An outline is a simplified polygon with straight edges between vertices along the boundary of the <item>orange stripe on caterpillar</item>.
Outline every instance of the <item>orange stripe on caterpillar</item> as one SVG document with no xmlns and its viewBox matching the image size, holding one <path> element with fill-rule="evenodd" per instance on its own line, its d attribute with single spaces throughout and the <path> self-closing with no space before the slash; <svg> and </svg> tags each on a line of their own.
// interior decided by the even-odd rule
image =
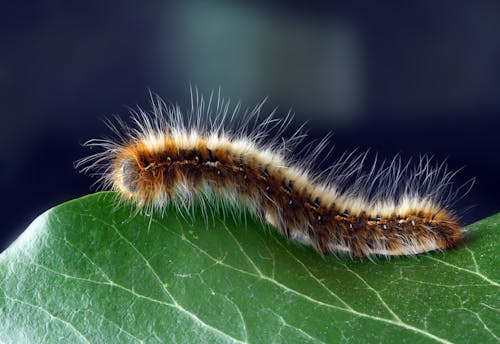
<svg viewBox="0 0 500 344">
<path fill-rule="evenodd" d="M 84 171 L 91 171 L 97 175 L 103 187 L 115 190 L 138 206 L 161 210 L 171 201 L 180 208 L 185 207 L 185 201 L 197 196 L 205 200 L 214 194 L 240 206 L 246 206 L 262 220 L 274 227 L 286 237 L 311 245 L 321 253 L 346 253 L 359 257 L 375 255 L 411 255 L 433 250 L 443 250 L 456 246 L 463 236 L 458 218 L 448 206 L 464 187 L 452 192 L 450 180 L 454 175 L 444 164 L 433 164 L 432 159 L 424 155 L 412 169 L 409 164 L 403 165 L 398 157 L 387 163 L 375 163 L 366 171 L 366 154 L 344 154 L 325 174 L 312 173 L 311 165 L 317 157 L 323 154 L 327 139 L 307 149 L 301 162 L 288 153 L 299 144 L 305 136 L 300 130 L 287 140 L 282 140 L 282 133 L 289 124 L 292 116 L 277 120 L 273 114 L 259 121 L 262 104 L 247 112 L 241 121 L 237 115 L 240 106 L 230 113 L 228 103 L 212 94 L 206 103 L 197 93 L 191 109 L 185 116 L 178 107 L 168 106 L 158 97 L 153 100 L 153 111 L 149 114 L 140 109 L 132 115 L 135 127 L 129 127 L 118 120 L 119 125 L 108 124 L 118 136 L 118 140 L 89 140 L 86 145 L 101 148 L 100 152 L 81 160 L 77 165 Z"/>
</svg>

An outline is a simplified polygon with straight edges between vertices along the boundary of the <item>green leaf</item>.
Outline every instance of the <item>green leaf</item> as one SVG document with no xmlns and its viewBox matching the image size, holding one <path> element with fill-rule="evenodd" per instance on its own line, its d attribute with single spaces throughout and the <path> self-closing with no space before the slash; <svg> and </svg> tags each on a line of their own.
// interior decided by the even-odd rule
<svg viewBox="0 0 500 344">
<path fill-rule="evenodd" d="M 57 206 L 37 218 L 12 246 L 0 255 L 0 341 L 7 343 L 46 342 L 96 343 L 157 342 L 361 342 L 408 343 L 421 342 L 491 343 L 500 341 L 499 265 L 499 214 L 467 227 L 467 242 L 461 248 L 444 253 L 434 253 L 407 258 L 364 260 L 320 256 L 310 248 L 286 240 L 249 216 L 205 219 L 199 211 L 186 221 L 171 207 L 163 219 L 137 215 L 130 206 L 116 206 L 114 193 L 98 193 Z"/>
</svg>

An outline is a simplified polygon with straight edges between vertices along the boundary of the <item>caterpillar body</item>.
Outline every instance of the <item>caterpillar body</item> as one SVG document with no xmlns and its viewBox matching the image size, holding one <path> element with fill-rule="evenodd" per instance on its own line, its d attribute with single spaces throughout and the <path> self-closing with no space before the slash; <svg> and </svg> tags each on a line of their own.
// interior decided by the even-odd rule
<svg viewBox="0 0 500 344">
<path fill-rule="evenodd" d="M 455 173 L 442 164 L 434 163 L 432 157 L 422 156 L 414 166 L 403 164 L 398 156 L 391 161 L 366 163 L 367 154 L 344 153 L 327 171 L 316 174 L 311 166 L 325 154 L 328 138 L 307 146 L 302 152 L 302 159 L 294 158 L 290 152 L 300 144 L 306 135 L 300 130 L 286 140 L 281 137 L 292 120 L 290 114 L 281 119 L 275 117 L 275 112 L 260 120 L 262 103 L 240 115 L 240 104 L 231 109 L 229 102 L 212 93 L 207 99 L 191 91 L 191 108 L 185 113 L 177 106 L 167 104 L 158 97 L 152 97 L 152 111 L 148 113 L 139 108 L 132 111 L 132 127 L 117 118 L 108 124 L 118 138 L 110 139 L 95 139 L 85 142 L 87 146 L 100 149 L 98 153 L 82 159 L 77 163 L 77 167 L 98 176 L 101 187 L 118 191 L 122 198 L 134 202 L 138 208 L 161 212 L 171 201 L 180 208 L 189 207 L 191 198 L 196 197 L 210 204 L 219 198 L 239 207 L 246 206 L 261 220 L 271 225 L 286 237 L 313 246 L 319 253 L 343 253 L 359 257 L 379 255 L 387 256 L 416 254 L 434 250 L 444 250 L 457 246 L 463 235 L 458 216 L 449 208 L 451 203 L 461 189 L 452 190 L 452 179 Z"/>
</svg>

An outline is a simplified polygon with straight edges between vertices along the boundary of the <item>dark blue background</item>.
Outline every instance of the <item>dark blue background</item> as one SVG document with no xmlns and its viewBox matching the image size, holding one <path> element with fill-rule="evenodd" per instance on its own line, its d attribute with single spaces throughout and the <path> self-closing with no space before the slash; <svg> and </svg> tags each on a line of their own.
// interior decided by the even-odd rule
<svg viewBox="0 0 500 344">
<path fill-rule="evenodd" d="M 175 5 L 165 2 L 113 1 L 105 2 L 26 1 L 3 3 L 0 10 L 0 105 L 2 129 L 0 138 L 1 246 L 5 247 L 41 212 L 61 202 L 89 193 L 92 180 L 73 170 L 73 162 L 89 152 L 79 144 L 90 138 L 99 137 L 108 133 L 101 120 L 111 114 L 127 115 L 126 105 L 148 106 L 148 87 L 169 100 L 188 106 L 188 83 L 199 86 L 204 91 L 221 86 L 224 93 L 249 105 L 269 95 L 269 108 L 278 104 L 283 114 L 290 106 L 296 113 L 296 123 L 308 120 L 311 137 L 319 137 L 333 130 L 336 147 L 333 157 L 346 149 L 370 149 L 389 159 L 400 151 L 405 158 L 422 153 L 435 154 L 439 161 L 447 158 L 451 168 L 467 167 L 457 178 L 457 185 L 476 176 L 478 181 L 467 198 L 459 204 L 460 210 L 471 208 L 463 213 L 464 222 L 468 223 L 500 211 L 499 192 L 500 38 L 500 1 L 423 1 L 388 4 L 370 1 L 333 6 L 298 5 L 291 2 L 270 4 L 266 1 L 242 2 L 184 2 Z"/>
</svg>

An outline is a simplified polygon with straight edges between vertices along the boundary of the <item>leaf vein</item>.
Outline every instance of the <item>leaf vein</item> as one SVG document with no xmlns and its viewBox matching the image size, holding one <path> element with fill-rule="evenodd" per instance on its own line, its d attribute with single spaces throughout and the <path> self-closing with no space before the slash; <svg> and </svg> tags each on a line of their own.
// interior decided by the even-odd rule
<svg viewBox="0 0 500 344">
<path fill-rule="evenodd" d="M 89 343 L 90 344 L 90 342 L 81 331 L 78 330 L 74 325 L 67 321 L 59 317 L 54 315 L 49 311 L 41 306 L 37 305 L 15 298 L 12 297 L 8 295 L 4 292 L 5 297 L 13 302 L 25 305 L 38 310 L 44 313 L 49 316 L 50 319 L 53 319 L 62 323 L 69 328 L 81 338 L 85 343 Z"/>
</svg>

